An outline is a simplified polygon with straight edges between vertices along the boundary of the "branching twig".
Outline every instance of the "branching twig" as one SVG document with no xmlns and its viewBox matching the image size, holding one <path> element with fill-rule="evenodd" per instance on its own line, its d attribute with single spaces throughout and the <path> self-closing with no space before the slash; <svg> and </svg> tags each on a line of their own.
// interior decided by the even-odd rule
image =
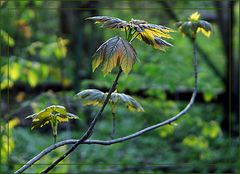
<svg viewBox="0 0 240 174">
<path fill-rule="evenodd" d="M 71 147 L 68 151 L 55 161 L 46 169 L 42 172 L 40 173 L 47 173 L 53 168 L 66 157 L 78 147 L 78 145 L 79 145 L 91 136 L 92 133 L 96 123 L 98 119 L 101 115 L 110 98 L 112 93 L 115 89 L 118 83 L 118 80 L 122 72 L 122 70 L 123 69 L 119 68 L 119 71 L 117 75 L 115 80 L 114 81 L 112 86 L 109 91 L 107 96 L 102 106 L 94 118 L 89 127 L 83 136 Z"/>
<path fill-rule="evenodd" d="M 143 134 L 155 129 L 171 123 L 175 121 L 187 112 L 192 106 L 194 102 L 197 92 L 198 71 L 197 61 L 196 54 L 196 47 L 195 40 L 193 41 L 193 45 L 194 63 L 193 61 L 194 69 L 194 88 L 192 96 L 188 105 L 180 112 L 176 115 L 169 119 L 154 125 L 153 125 L 127 136 L 111 140 L 104 141 L 100 140 L 87 140 L 90 134 L 86 132 L 86 134 L 79 140 L 69 139 L 71 140 L 65 140 L 57 143 L 45 149 L 36 156 L 29 161 L 21 168 L 17 171 L 16 170 L 15 174 L 19 174 L 26 170 L 28 168 L 33 164 L 39 160 L 44 156 L 52 151 L 57 148 L 68 144 L 74 144 L 70 150 L 57 160 L 57 162 L 59 162 L 63 159 L 69 154 L 80 144 L 94 144 L 105 145 L 109 145 L 126 141 L 137 137 Z M 100 116 L 103 109 L 101 109 L 96 116 L 91 125 L 89 128 L 92 127 L 89 132 L 92 132 L 92 128 L 93 129 L 96 122 L 97 117 Z M 120 72 L 115 80 L 116 84 L 110 89 L 108 96 L 108 100 L 112 91 L 113 93 L 113 87 L 117 85 L 117 81 L 120 75 Z M 54 162 L 51 168 L 46 168 L 49 169 L 44 171 L 45 173 L 54 167 L 54 166 L 58 164 Z"/>
</svg>

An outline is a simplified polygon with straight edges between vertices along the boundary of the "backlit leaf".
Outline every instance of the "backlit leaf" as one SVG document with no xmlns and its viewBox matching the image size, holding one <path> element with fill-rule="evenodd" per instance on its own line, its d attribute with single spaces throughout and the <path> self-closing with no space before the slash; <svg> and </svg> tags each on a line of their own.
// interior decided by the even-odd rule
<svg viewBox="0 0 240 174">
<path fill-rule="evenodd" d="M 137 58 L 136 53 L 134 49 L 130 43 L 124 40 L 120 37 L 113 37 L 108 40 L 99 47 L 93 56 L 93 58 L 92 67 L 93 71 L 101 64 L 103 65 L 102 70 L 104 74 L 105 75 L 112 71 L 112 69 L 118 65 L 120 66 L 124 73 L 128 74 L 131 70 Z"/>
<path fill-rule="evenodd" d="M 144 110 L 140 104 L 134 99 L 130 96 L 122 93 L 114 93 L 111 95 L 117 95 L 119 99 L 120 103 L 121 103 L 125 104 L 130 111 L 135 111 L 135 110 L 139 112 L 144 112 Z"/>
<path fill-rule="evenodd" d="M 27 116 L 26 119 L 31 118 L 33 119 L 32 124 L 32 129 L 39 127 L 42 127 L 50 122 L 52 127 L 54 135 L 55 136 L 56 134 L 58 123 L 63 122 L 68 122 L 70 118 L 71 119 L 77 119 L 79 118 L 75 115 L 67 112 L 65 107 L 63 106 L 57 105 L 53 105 L 44 109 L 37 113 Z"/>
<path fill-rule="evenodd" d="M 125 104 L 130 111 L 134 111 L 143 112 L 144 110 L 140 104 L 134 99 L 130 96 L 122 93 L 113 92 L 111 95 L 109 102 L 111 105 L 111 107 L 114 107 L 119 103 Z M 98 90 L 94 89 L 88 89 L 78 93 L 76 96 L 82 99 L 84 105 L 91 105 L 96 106 L 94 105 L 99 105 L 99 106 L 103 104 L 106 97 L 108 93 L 104 93 Z"/>
<path fill-rule="evenodd" d="M 98 90 L 94 89 L 90 89 L 82 91 L 75 95 L 78 97 L 82 99 L 83 99 L 83 104 L 86 105 L 91 105 L 96 106 L 94 105 L 99 105 L 103 104 L 104 100 L 105 100 L 105 96 L 104 93 Z"/>
<path fill-rule="evenodd" d="M 125 21 L 118 18 L 111 17 L 105 16 L 96 16 L 94 17 L 90 17 L 86 19 L 88 19 L 96 21 L 96 23 L 101 23 L 102 27 L 106 28 L 115 29 L 113 28 L 119 29 L 119 28 L 123 30 L 123 31 L 127 31 L 130 29 L 134 31 L 136 37 L 141 40 L 157 49 L 162 50 L 164 51 L 166 46 L 173 46 L 170 44 L 166 44 L 164 45 L 159 43 L 154 40 L 157 38 L 172 38 L 170 34 L 169 33 L 175 31 L 172 29 L 161 25 L 151 24 L 146 21 L 142 20 L 132 19 L 128 22 Z M 164 41 L 164 42 L 168 43 L 165 41 Z"/>
<path fill-rule="evenodd" d="M 212 27 L 211 24 L 206 21 L 202 20 L 199 20 L 200 16 L 201 15 L 197 12 L 194 12 L 188 19 L 188 21 L 183 22 L 179 22 L 176 24 L 180 31 L 181 32 L 185 35 L 187 35 L 193 38 L 195 38 L 197 32 L 201 32 L 204 36 L 209 37 L 210 37 L 211 31 L 212 31 Z"/>
</svg>

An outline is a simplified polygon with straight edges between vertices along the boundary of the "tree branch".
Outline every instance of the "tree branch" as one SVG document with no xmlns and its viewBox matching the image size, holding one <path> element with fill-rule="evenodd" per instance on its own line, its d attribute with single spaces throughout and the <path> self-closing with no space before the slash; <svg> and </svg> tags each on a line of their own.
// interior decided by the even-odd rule
<svg viewBox="0 0 240 174">
<path fill-rule="evenodd" d="M 47 173 L 53 168 L 60 162 L 64 159 L 78 147 L 78 145 L 79 145 L 91 136 L 92 133 L 96 123 L 98 119 L 101 115 L 110 98 L 112 93 L 115 89 L 118 83 L 118 80 L 122 72 L 122 70 L 123 69 L 119 68 L 119 71 L 114 81 L 112 86 L 109 91 L 107 96 L 102 106 L 94 118 L 89 127 L 85 133 L 70 149 L 59 158 L 55 161 L 47 168 L 40 173 Z"/>
<path fill-rule="evenodd" d="M 90 129 L 92 131 L 87 131 L 83 137 L 81 139 L 77 140 L 71 139 L 62 141 L 55 144 L 45 149 L 36 156 L 30 160 L 21 168 L 17 171 L 16 170 L 15 174 L 19 174 L 26 170 L 28 168 L 33 164 L 39 160 L 44 156 L 52 151 L 57 148 L 66 145 L 70 144 L 74 144 L 71 149 L 56 161 L 59 162 L 63 159 L 69 154 L 80 144 L 90 144 L 109 145 L 114 144 L 126 141 L 137 137 L 141 135 L 150 131 L 168 124 L 170 124 L 178 119 L 188 111 L 192 106 L 195 100 L 195 98 L 197 93 L 198 73 L 198 68 L 196 54 L 196 44 L 194 40 L 193 43 L 193 54 L 194 58 L 193 62 L 194 70 L 194 89 L 190 101 L 186 107 L 180 112 L 176 115 L 171 118 L 157 124 L 148 127 L 134 133 L 130 135 L 116 139 L 103 141 L 104 140 L 88 140 L 84 138 L 88 138 L 90 134 L 88 133 L 87 132 L 92 132 L 98 116 L 100 116 L 104 108 L 99 111 L 88 130 Z M 114 84 L 110 90 L 108 95 L 110 98 L 110 93 L 112 92 L 113 88 L 113 87 L 117 85 L 117 81 L 121 73 L 122 72 L 120 72 L 117 77 Z M 51 166 L 46 169 L 49 169 L 42 172 L 47 172 L 54 167 L 54 166 L 58 164 L 54 162 Z M 106 102 L 105 106 L 108 103 Z"/>
</svg>

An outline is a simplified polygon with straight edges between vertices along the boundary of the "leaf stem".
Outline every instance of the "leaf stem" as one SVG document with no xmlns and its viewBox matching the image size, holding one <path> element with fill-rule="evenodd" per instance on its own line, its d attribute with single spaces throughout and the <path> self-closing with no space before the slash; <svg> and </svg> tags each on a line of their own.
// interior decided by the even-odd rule
<svg viewBox="0 0 240 174">
<path fill-rule="evenodd" d="M 139 33 L 135 35 L 129 42 L 130 44 L 139 34 Z"/>
<path fill-rule="evenodd" d="M 112 132 L 110 137 L 112 138 L 110 139 L 113 139 L 115 134 L 116 120 L 116 113 L 114 112 L 112 112 Z"/>
</svg>

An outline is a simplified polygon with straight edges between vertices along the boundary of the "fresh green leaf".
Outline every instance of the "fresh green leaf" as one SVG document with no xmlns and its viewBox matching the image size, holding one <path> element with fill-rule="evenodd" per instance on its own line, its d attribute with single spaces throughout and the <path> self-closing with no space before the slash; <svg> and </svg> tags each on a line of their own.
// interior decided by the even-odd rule
<svg viewBox="0 0 240 174">
<path fill-rule="evenodd" d="M 122 93 L 113 92 L 110 97 L 109 102 L 111 105 L 111 107 L 114 107 L 119 103 L 125 104 L 130 111 L 134 111 L 143 112 L 144 110 L 140 104 L 134 99 L 130 96 Z M 76 96 L 82 99 L 84 105 L 93 105 L 93 106 L 97 105 L 99 106 L 103 104 L 105 100 L 108 93 L 104 93 L 98 90 L 94 89 L 88 89 L 78 93 Z"/>
<path fill-rule="evenodd" d="M 97 50 L 93 56 L 93 58 L 92 67 L 93 71 L 101 64 L 103 65 L 102 70 L 104 74 L 105 75 L 112 71 L 112 69 L 118 65 L 120 66 L 124 73 L 128 74 L 131 70 L 137 58 L 136 52 L 130 43 L 124 40 L 120 37 L 115 37 L 111 38 L 101 45 Z"/>
</svg>

